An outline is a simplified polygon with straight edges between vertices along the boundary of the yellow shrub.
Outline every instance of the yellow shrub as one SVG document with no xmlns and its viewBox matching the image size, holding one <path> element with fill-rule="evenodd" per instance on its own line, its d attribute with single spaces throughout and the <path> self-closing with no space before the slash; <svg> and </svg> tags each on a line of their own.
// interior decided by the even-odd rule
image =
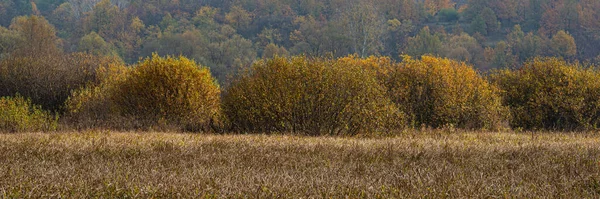
<svg viewBox="0 0 600 199">
<path fill-rule="evenodd" d="M 176 58 L 170 57 L 162 58 L 155 54 L 150 58 L 142 61 L 130 69 L 125 69 L 121 66 L 113 66 L 102 68 L 100 73 L 104 78 L 99 85 L 85 88 L 74 93 L 68 104 L 71 113 L 76 118 L 86 120 L 85 117 L 99 115 L 92 120 L 110 120 L 110 118 L 119 117 L 131 119 L 138 123 L 133 126 L 134 128 L 147 127 L 158 125 L 164 125 L 180 127 L 189 130 L 207 130 L 208 126 L 220 115 L 220 88 L 207 68 L 198 66 L 195 62 L 183 57 Z"/>
<path fill-rule="evenodd" d="M 491 75 L 490 79 L 503 90 L 504 104 L 511 108 L 512 116 L 511 126 L 529 129 L 550 129 L 571 130 L 597 128 L 600 123 L 600 81 L 600 73 L 593 68 L 586 68 L 578 64 L 571 64 L 556 58 L 536 58 L 517 70 L 498 70 Z"/>
<path fill-rule="evenodd" d="M 269 60 L 263 60 L 256 63 L 251 70 L 242 75 L 226 90 L 223 101 L 223 109 L 235 130 L 242 130 L 256 132 L 287 132 L 311 135 L 326 135 L 355 134 L 361 132 L 374 132 L 394 125 L 401 122 L 400 114 L 397 109 L 385 96 L 385 90 L 377 81 L 375 73 L 371 70 L 366 70 L 360 66 L 351 64 L 344 60 L 322 59 L 313 59 L 299 56 L 287 59 L 279 57 Z"/>
<path fill-rule="evenodd" d="M 413 127 L 426 126 L 437 128 L 447 126 L 470 129 L 496 129 L 501 128 L 506 120 L 508 111 L 502 106 L 499 91 L 495 86 L 491 85 L 484 79 L 471 67 L 462 62 L 428 56 L 424 56 L 419 60 L 414 60 L 409 57 L 405 57 L 403 62 L 395 66 L 384 81 L 390 97 L 407 116 Z"/>
<path fill-rule="evenodd" d="M 78 128 L 101 128 L 106 127 L 123 129 L 134 128 L 130 119 L 120 115 L 119 111 L 117 106 L 111 98 L 117 85 L 124 80 L 129 69 L 124 65 L 120 63 L 112 63 L 98 68 L 96 72 L 97 76 L 94 84 L 90 84 L 72 92 L 66 103 L 67 114 L 63 118 L 70 126 Z"/>
<path fill-rule="evenodd" d="M 27 100 L 20 96 L 13 97 L 4 97 L 0 98 L 0 132 L 4 131 L 9 132 L 38 131 L 47 131 L 56 130 L 58 124 L 57 120 L 58 118 L 46 111 L 42 110 L 40 106 L 32 104 L 30 100 Z"/>
</svg>

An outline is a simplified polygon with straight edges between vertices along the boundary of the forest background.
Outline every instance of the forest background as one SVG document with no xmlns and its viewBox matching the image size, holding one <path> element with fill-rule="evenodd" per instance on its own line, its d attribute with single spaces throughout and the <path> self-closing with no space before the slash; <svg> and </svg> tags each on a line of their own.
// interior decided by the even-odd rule
<svg viewBox="0 0 600 199">
<path fill-rule="evenodd" d="M 233 74 L 241 68 L 247 67 L 260 58 L 269 58 L 276 55 L 343 56 L 354 54 L 364 57 L 371 55 L 380 55 L 400 59 L 403 53 L 417 58 L 425 53 L 467 62 L 481 71 L 497 68 L 518 67 L 531 58 L 539 56 L 561 57 L 569 61 L 600 63 L 600 2 L 595 0 L 357 0 L 307 0 L 303 1 L 285 0 L 104 0 L 0 0 L 0 59 L 16 52 L 25 45 L 36 44 L 45 52 L 85 52 L 97 55 L 115 57 L 129 64 L 135 63 L 142 57 L 149 57 L 154 51 L 161 55 L 182 55 L 209 67 L 212 73 L 222 84 L 226 84 L 227 76 Z M 49 23 L 47 27 L 31 32 L 39 37 L 37 41 L 30 40 L 36 36 L 23 34 L 24 19 L 18 16 L 34 15 L 45 18 L 41 23 Z"/>
</svg>

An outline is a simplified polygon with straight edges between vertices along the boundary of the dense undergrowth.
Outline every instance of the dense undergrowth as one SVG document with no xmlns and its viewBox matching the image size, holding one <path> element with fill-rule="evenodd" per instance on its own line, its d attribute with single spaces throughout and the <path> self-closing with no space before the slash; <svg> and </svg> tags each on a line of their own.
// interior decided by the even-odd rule
<svg viewBox="0 0 600 199">
<path fill-rule="evenodd" d="M 289 132 L 306 135 L 348 135 L 396 132 L 408 128 L 454 128 L 476 130 L 497 130 L 510 128 L 540 130 L 594 130 L 600 122 L 600 73 L 595 67 L 551 58 L 538 58 L 526 63 L 522 68 L 498 70 L 487 74 L 480 73 L 465 63 L 426 55 L 418 59 L 406 56 L 400 63 L 385 57 L 360 58 L 353 56 L 339 58 L 281 57 L 259 61 L 232 78 L 231 84 L 221 88 L 207 68 L 183 57 L 161 57 L 155 55 L 129 67 L 120 61 L 81 54 L 61 55 L 57 58 L 37 57 L 8 58 L 0 63 L 1 96 L 23 96 L 16 99 L 26 102 L 0 108 L 3 114 L 0 122 L 4 131 L 54 130 L 56 121 L 51 119 L 31 120 L 26 124 L 36 128 L 14 127 L 14 118 L 24 117 L 41 118 L 35 115 L 60 115 L 60 129 L 172 130 L 253 133 Z M 13 111 L 17 106 L 28 107 L 31 113 Z"/>
</svg>

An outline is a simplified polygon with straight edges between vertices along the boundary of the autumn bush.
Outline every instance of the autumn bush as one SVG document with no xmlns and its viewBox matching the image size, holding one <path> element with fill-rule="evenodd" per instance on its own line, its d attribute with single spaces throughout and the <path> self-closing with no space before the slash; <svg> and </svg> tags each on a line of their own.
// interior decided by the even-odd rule
<svg viewBox="0 0 600 199">
<path fill-rule="evenodd" d="M 79 53 L 74 54 L 41 56 L 32 57 L 12 56 L 0 61 L 0 96 L 15 96 L 17 93 L 48 110 L 61 112 L 64 108 L 64 104 L 72 91 L 93 82 L 97 79 L 95 71 L 101 66 L 116 61 L 109 58 L 105 58 Z"/>
<path fill-rule="evenodd" d="M 398 110 L 385 95 L 385 88 L 378 83 L 375 72 L 354 64 L 348 64 L 344 60 L 324 58 L 310 58 L 297 56 L 290 58 L 284 58 L 278 57 L 268 60 L 257 61 L 249 71 L 239 76 L 225 91 L 223 101 L 223 110 L 228 117 L 234 130 L 252 132 L 280 132 L 309 135 L 351 135 L 359 133 L 369 133 L 399 125 L 402 121 L 402 116 Z"/>
<path fill-rule="evenodd" d="M 0 97 L 0 132 L 46 131 L 54 130 L 58 127 L 57 117 L 49 112 L 44 110 L 38 105 L 32 104 L 31 100 L 26 99 L 21 96 L 17 96 L 13 97 Z"/>
<path fill-rule="evenodd" d="M 112 98 L 115 88 L 125 77 L 130 68 L 121 63 L 112 63 L 98 68 L 96 72 L 96 80 L 94 84 L 89 84 L 81 88 L 74 91 L 65 103 L 67 112 L 61 119 L 72 128 L 110 128 L 123 130 L 137 126 L 141 124 L 136 124 L 134 120 L 125 117 L 120 114 L 117 106 Z"/>
<path fill-rule="evenodd" d="M 593 67 L 585 67 L 577 63 L 571 64 L 557 58 L 537 58 L 526 63 L 522 68 L 515 70 L 506 69 L 495 71 L 489 78 L 503 90 L 503 103 L 510 108 L 512 115 L 511 125 L 516 128 L 533 129 L 566 130 L 579 130 L 597 128 L 600 123 L 600 80 L 600 73 Z"/>
<path fill-rule="evenodd" d="M 411 126 L 416 127 L 426 126 L 435 128 L 446 127 L 452 127 L 468 129 L 497 129 L 505 127 L 508 110 L 502 105 L 499 89 L 492 85 L 470 66 L 462 62 L 428 56 L 423 56 L 419 61 L 405 56 L 403 62 L 397 64 L 388 72 L 387 79 L 382 80 L 388 89 L 388 95 L 406 115 Z"/>
<path fill-rule="evenodd" d="M 140 128 L 156 126 L 171 126 L 185 130 L 207 130 L 220 116 L 220 89 L 218 84 L 206 67 L 199 66 L 193 61 L 183 57 L 160 57 L 155 54 L 150 58 L 143 60 L 129 69 L 122 66 L 114 65 L 104 68 L 101 74 L 106 75 L 99 85 L 85 88 L 74 93 L 67 104 L 71 116 L 80 120 L 95 120 L 106 120 L 112 118 L 125 118 L 139 124 L 133 128 Z"/>
</svg>

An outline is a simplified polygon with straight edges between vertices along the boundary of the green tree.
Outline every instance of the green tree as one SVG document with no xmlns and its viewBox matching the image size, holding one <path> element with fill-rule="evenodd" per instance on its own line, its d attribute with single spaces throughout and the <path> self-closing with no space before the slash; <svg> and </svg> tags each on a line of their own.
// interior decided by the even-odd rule
<svg viewBox="0 0 600 199">
<path fill-rule="evenodd" d="M 442 44 L 441 40 L 439 35 L 430 33 L 430 29 L 426 26 L 414 37 L 408 38 L 408 44 L 405 52 L 412 56 L 418 57 L 425 54 L 432 54 L 436 55 L 440 53 L 440 51 Z"/>
<path fill-rule="evenodd" d="M 451 22 L 458 21 L 459 17 L 459 14 L 457 10 L 453 8 L 443 8 L 445 9 L 441 9 L 438 14 L 438 20 L 444 22 Z"/>
<path fill-rule="evenodd" d="M 405 20 L 401 22 L 396 19 L 391 19 L 393 20 L 388 20 L 387 25 L 387 32 L 388 34 L 384 43 L 385 50 L 384 51 L 386 56 L 396 57 L 400 55 L 405 48 L 410 33 L 414 32 L 415 26 L 411 20 Z"/>
<path fill-rule="evenodd" d="M 325 48 L 325 43 L 322 42 L 329 36 L 324 34 L 326 28 L 326 24 L 320 21 L 311 16 L 306 17 L 304 16 L 299 16 L 294 19 L 294 25 L 298 27 L 290 33 L 289 40 L 294 44 L 290 50 L 296 54 L 322 55 Z"/>
<path fill-rule="evenodd" d="M 176 18 L 175 20 L 170 13 L 166 13 L 168 14 L 164 15 L 159 25 L 162 30 L 170 31 L 174 29 L 178 26 Z"/>
<path fill-rule="evenodd" d="M 12 52 L 13 52 L 20 41 L 21 39 L 19 34 L 15 31 L 0 26 L 0 60 L 6 57 Z"/>
<path fill-rule="evenodd" d="M 450 38 L 443 42 L 443 46 L 441 51 L 441 55 L 454 60 L 464 61 L 472 63 L 476 65 L 481 65 L 484 60 L 483 53 L 484 49 L 482 47 L 476 39 L 466 33 L 461 33 L 463 34 L 451 36 Z"/>
<path fill-rule="evenodd" d="M 481 16 L 483 19 L 485 21 L 487 34 L 491 34 L 494 33 L 499 30 L 500 26 L 500 24 L 498 21 L 497 16 L 493 10 L 491 8 L 487 7 L 481 12 Z"/>
<path fill-rule="evenodd" d="M 125 31 L 121 32 L 118 36 L 117 42 L 115 47 L 120 50 L 121 57 L 129 63 L 133 62 L 138 59 L 140 55 L 139 50 L 143 42 L 142 35 L 144 35 L 146 28 L 144 22 L 137 17 L 133 17 L 133 19 L 131 19 L 131 23 L 127 26 Z"/>
<path fill-rule="evenodd" d="M 476 34 L 474 33 L 479 33 L 483 35 L 487 35 L 488 34 L 487 30 L 488 28 L 485 21 L 482 16 L 478 16 L 474 18 L 475 19 L 471 22 L 470 27 L 471 33 Z"/>
<path fill-rule="evenodd" d="M 495 54 L 493 56 L 492 61 L 492 65 L 496 67 L 497 68 L 506 68 L 510 67 L 515 66 L 516 61 L 511 49 L 506 42 L 502 41 L 501 41 L 496 44 L 496 45 L 494 49 Z"/>
<path fill-rule="evenodd" d="M 482 13 L 480 12 L 488 6 L 490 0 L 468 0 L 468 2 L 465 7 L 466 7 L 463 12 L 463 16 L 464 16 L 466 20 L 473 20 Z"/>
<path fill-rule="evenodd" d="M 285 56 L 289 55 L 289 52 L 283 47 L 281 47 L 272 43 L 269 43 L 264 49 L 262 54 L 262 58 L 264 59 L 268 59 L 273 58 L 277 56 Z"/>
<path fill-rule="evenodd" d="M 110 44 L 106 42 L 105 41 L 102 37 L 95 32 L 91 32 L 80 39 L 78 47 L 78 51 L 87 53 L 98 56 L 111 56 L 115 57 L 118 56 Z"/>
<path fill-rule="evenodd" d="M 230 12 L 225 15 L 225 18 L 228 24 L 232 25 L 234 28 L 239 30 L 242 29 L 248 28 L 249 25 L 252 21 L 252 14 L 246 10 L 242 7 L 236 5 L 230 8 Z"/>
<path fill-rule="evenodd" d="M 521 43 L 525 36 L 525 34 L 522 30 L 520 25 L 516 25 L 512 28 L 514 29 L 506 36 L 508 44 L 514 47 L 516 47 Z"/>
<path fill-rule="evenodd" d="M 343 24 L 344 30 L 348 30 L 345 33 L 346 37 L 350 38 L 353 52 L 363 57 L 370 55 L 379 54 L 383 46 L 382 41 L 385 29 L 385 22 L 374 5 L 365 1 L 359 1 L 359 3 L 349 5 L 342 9 L 341 13 L 338 17 L 337 22 Z"/>
<path fill-rule="evenodd" d="M 30 0 L 1 0 L 0 3 L 0 25 L 4 26 L 8 26 L 11 22 L 12 19 L 17 16 L 30 15 L 32 11 Z"/>
<path fill-rule="evenodd" d="M 192 19 L 192 21 L 196 27 L 202 27 L 206 29 L 215 29 L 218 27 L 218 23 L 215 20 L 215 18 L 219 12 L 219 9 L 208 6 L 204 6 L 199 9 L 199 10 L 195 12 L 195 16 Z"/>
<path fill-rule="evenodd" d="M 571 58 L 576 55 L 577 51 L 577 47 L 574 39 L 569 33 L 562 30 L 560 30 L 552 37 L 550 45 L 553 55 L 560 56 L 567 58 Z"/>
<path fill-rule="evenodd" d="M 125 29 L 127 25 L 127 18 L 124 12 L 123 12 L 116 6 L 111 3 L 110 0 L 102 0 L 94 6 L 93 11 L 86 17 L 84 25 L 86 31 L 89 32 L 94 31 L 104 38 L 108 40 L 115 38 L 117 38 L 119 33 Z"/>
<path fill-rule="evenodd" d="M 65 2 L 57 7 L 49 16 L 48 19 L 50 22 L 56 26 L 59 36 L 67 37 L 71 37 L 75 31 L 76 27 L 76 23 L 78 23 L 75 12 L 71 3 Z"/>
<path fill-rule="evenodd" d="M 531 58 L 539 56 L 542 54 L 543 50 L 547 46 L 544 41 L 541 37 L 530 32 L 523 38 L 522 42 L 518 47 L 518 52 L 519 59 L 521 62 L 526 61 Z"/>
<path fill-rule="evenodd" d="M 15 55 L 30 56 L 41 56 L 53 54 L 61 51 L 58 46 L 61 41 L 57 36 L 54 28 L 44 17 L 38 16 L 22 16 L 14 19 L 10 26 L 11 30 L 15 31 L 19 34 L 20 38 L 15 50 Z"/>
<path fill-rule="evenodd" d="M 600 10 L 600 1 L 592 0 L 582 0 L 578 9 L 578 11 L 580 18 L 581 27 L 586 33 L 591 34 L 593 38 L 600 40 L 600 12 L 597 11 Z"/>
</svg>

